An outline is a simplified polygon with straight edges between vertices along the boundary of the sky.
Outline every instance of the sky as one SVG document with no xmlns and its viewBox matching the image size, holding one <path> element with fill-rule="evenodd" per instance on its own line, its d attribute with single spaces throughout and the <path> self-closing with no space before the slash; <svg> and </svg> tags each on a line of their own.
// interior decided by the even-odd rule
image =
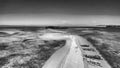
<svg viewBox="0 0 120 68">
<path fill-rule="evenodd" d="M 42 26 L 47 25 L 64 25 L 68 26 L 73 25 L 77 26 L 86 25 L 120 25 L 120 2 L 117 0 L 0 0 L 0 25 L 35 25 L 39 26 L 38 25 Z"/>
</svg>

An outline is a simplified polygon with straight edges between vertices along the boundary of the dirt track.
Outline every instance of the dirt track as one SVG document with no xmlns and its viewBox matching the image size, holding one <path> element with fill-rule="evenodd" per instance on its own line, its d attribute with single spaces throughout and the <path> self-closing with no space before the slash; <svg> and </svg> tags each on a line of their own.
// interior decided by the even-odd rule
<svg viewBox="0 0 120 68">
<path fill-rule="evenodd" d="M 79 36 L 73 35 L 68 35 L 57 33 L 49 33 L 45 34 L 39 37 L 42 39 L 47 40 L 58 40 L 65 39 L 67 41 L 65 46 L 60 49 L 53 54 L 48 61 L 47 61 L 43 67 L 44 68 L 111 68 L 111 67 L 104 59 L 94 47 L 85 39 Z M 89 49 L 90 48 L 94 50 L 95 51 L 88 51 L 84 49 L 87 48 Z M 97 55 L 97 57 L 100 57 L 97 59 L 91 58 L 96 55 Z M 85 45 L 89 45 L 89 47 L 84 47 Z"/>
</svg>

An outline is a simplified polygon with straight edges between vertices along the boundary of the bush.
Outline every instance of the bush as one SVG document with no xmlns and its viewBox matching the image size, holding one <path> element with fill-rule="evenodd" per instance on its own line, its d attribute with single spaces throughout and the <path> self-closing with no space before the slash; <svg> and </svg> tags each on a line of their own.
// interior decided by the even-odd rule
<svg viewBox="0 0 120 68">
<path fill-rule="evenodd" d="M 117 56 L 114 52 L 109 49 L 110 45 L 106 44 L 108 43 L 103 43 L 100 45 L 96 45 L 99 43 L 101 43 L 93 39 L 89 38 L 87 40 L 92 43 L 94 47 L 98 50 L 103 57 L 104 58 L 106 59 L 111 66 L 113 68 L 120 68 L 120 56 Z"/>
</svg>

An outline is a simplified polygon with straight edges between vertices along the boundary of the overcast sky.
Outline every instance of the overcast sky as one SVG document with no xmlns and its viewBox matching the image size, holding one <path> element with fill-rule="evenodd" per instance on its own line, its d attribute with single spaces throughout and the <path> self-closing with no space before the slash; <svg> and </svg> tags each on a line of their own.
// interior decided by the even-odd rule
<svg viewBox="0 0 120 68">
<path fill-rule="evenodd" d="M 80 1 L 76 0 L 0 0 L 0 25 L 78 25 L 104 25 L 109 24 L 116 25 L 120 25 L 120 3 L 116 0 L 82 0 L 84 1 L 78 0 Z"/>
</svg>

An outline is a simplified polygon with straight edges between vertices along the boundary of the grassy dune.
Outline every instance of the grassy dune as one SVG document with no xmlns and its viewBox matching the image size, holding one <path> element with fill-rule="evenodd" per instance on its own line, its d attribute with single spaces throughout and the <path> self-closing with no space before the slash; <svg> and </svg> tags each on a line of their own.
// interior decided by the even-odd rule
<svg viewBox="0 0 120 68">
<path fill-rule="evenodd" d="M 120 42 L 119 44 L 120 40 L 120 37 L 119 39 L 120 35 L 119 36 L 120 33 L 118 32 L 114 32 L 100 31 L 93 31 L 93 33 L 87 33 L 84 35 L 83 36 L 90 42 L 95 46 L 93 47 L 97 47 L 96 48 L 100 53 L 107 61 L 112 67 L 113 68 L 120 68 Z"/>
</svg>

